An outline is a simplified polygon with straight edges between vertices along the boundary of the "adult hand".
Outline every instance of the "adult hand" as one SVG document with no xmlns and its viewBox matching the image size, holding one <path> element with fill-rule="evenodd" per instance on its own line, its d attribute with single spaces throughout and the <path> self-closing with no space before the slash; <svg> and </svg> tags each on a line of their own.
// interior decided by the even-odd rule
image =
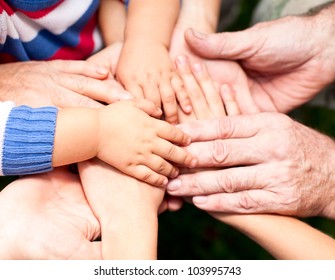
<svg viewBox="0 0 335 280">
<path fill-rule="evenodd" d="M 70 173 L 63 167 L 46 174 L 23 177 L 13 182 L 0 193 L 0 201 L 1 207 L 0 218 L 1 222 L 0 259 L 101 259 L 101 242 L 93 242 L 100 234 L 100 227 L 99 223 L 93 214 L 87 202 L 78 176 Z"/>
<path fill-rule="evenodd" d="M 207 35 L 190 30 L 185 33 L 185 38 L 192 50 L 205 58 L 214 59 L 221 59 L 238 60 L 247 74 L 253 99 L 261 111 L 272 111 L 287 112 L 311 99 L 323 88 L 335 79 L 335 63 L 331 58 L 335 56 L 335 46 L 330 43 L 333 36 L 333 13 L 325 11 L 313 16 L 295 17 L 287 17 L 277 20 L 258 24 L 244 31 L 229 33 L 229 32 Z M 213 70 L 222 76 L 226 75 L 217 65 L 214 70 L 208 64 L 209 72 Z"/>
<path fill-rule="evenodd" d="M 102 81 L 108 74 L 108 68 L 84 61 L 72 61 L 54 60 L 56 61 L 39 62 L 35 61 L 0 64 L 0 82 L 1 100 L 12 100 L 18 105 L 24 104 L 34 107 L 46 106 L 69 107 L 101 107 L 102 105 L 98 101 L 109 103 L 114 102 L 125 97 L 131 98 L 129 94 L 112 85 L 110 85 Z"/>
<path fill-rule="evenodd" d="M 191 63 L 192 64 L 199 63 L 205 66 L 214 84 L 219 87 L 223 84 L 228 85 L 235 93 L 236 101 L 239 105 L 241 112 L 247 114 L 259 112 L 259 108 L 256 105 L 251 95 L 249 88 L 248 79 L 244 71 L 238 63 L 234 61 L 215 59 L 207 59 L 203 56 L 199 56 L 199 53 L 193 52 L 186 43 L 183 35 L 185 30 L 182 23 L 176 25 L 172 38 L 170 49 L 170 56 L 174 58 L 176 57 L 177 68 L 186 63 L 178 58 L 187 56 Z M 187 87 L 187 84 L 182 84 L 178 87 L 184 88 Z M 183 79 L 185 83 L 188 80 Z M 197 104 L 201 106 L 201 102 Z M 181 54 L 184 56 L 177 56 Z M 192 76 L 191 72 L 188 73 Z M 176 91 L 180 91 L 177 88 Z"/>
<path fill-rule="evenodd" d="M 193 202 L 197 207 L 208 211 L 246 213 L 274 213 L 301 216 L 311 216 L 320 215 L 335 218 L 335 197 L 334 184 L 335 180 L 333 169 L 334 164 L 335 144 L 333 140 L 299 123 L 280 113 L 260 113 L 255 115 L 224 117 L 219 119 L 182 124 L 178 127 L 193 138 L 193 143 L 188 147 L 188 151 L 198 158 L 198 167 L 216 167 L 217 170 L 205 171 L 193 174 L 185 174 L 170 182 L 167 188 L 169 194 L 176 196 L 201 196 L 193 198 Z"/>
<path fill-rule="evenodd" d="M 108 75 L 107 80 L 113 80 L 119 87 L 123 89 L 123 88 L 120 83 L 116 82 L 114 78 L 114 77 L 116 73 L 116 69 L 120 54 L 123 46 L 123 42 L 116 42 L 106 47 L 88 58 L 87 61 L 93 63 L 97 65 L 102 65 L 108 69 L 109 71 Z"/>
</svg>

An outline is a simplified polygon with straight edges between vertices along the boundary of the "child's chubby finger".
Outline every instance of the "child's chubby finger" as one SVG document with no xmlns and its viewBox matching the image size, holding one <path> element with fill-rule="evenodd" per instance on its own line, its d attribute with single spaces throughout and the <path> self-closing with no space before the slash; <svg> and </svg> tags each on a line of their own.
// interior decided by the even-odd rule
<svg viewBox="0 0 335 280">
<path fill-rule="evenodd" d="M 161 139 L 153 149 L 152 152 L 158 156 L 159 156 L 169 161 L 181 166 L 186 166 L 192 168 L 196 166 L 197 164 L 197 159 L 189 152 L 185 149 L 181 147 L 174 145 L 168 141 Z"/>
<path fill-rule="evenodd" d="M 181 78 L 186 92 L 189 98 L 192 105 L 192 110 L 196 112 L 195 114 L 197 115 L 202 112 L 204 105 L 206 101 L 205 97 L 192 72 L 191 68 L 190 63 L 187 57 L 183 55 L 179 55 L 176 60 L 176 64 L 177 66 L 178 72 Z"/>
<path fill-rule="evenodd" d="M 173 165 L 162 157 L 155 154 L 151 154 L 151 155 L 146 157 L 143 163 L 144 164 L 153 171 L 161 175 L 165 176 L 169 178 L 174 178 L 178 176 L 179 172 L 178 168 Z"/>
<path fill-rule="evenodd" d="M 199 85 L 206 100 L 209 108 L 215 117 L 220 117 L 225 115 L 225 112 L 219 92 L 215 84 L 211 78 L 210 77 L 206 67 L 203 63 L 196 63 L 192 65 L 192 72 L 198 84 Z"/>
<path fill-rule="evenodd" d="M 223 101 L 227 115 L 229 116 L 240 115 L 241 113 L 240 111 L 234 95 L 235 94 L 233 90 L 229 85 L 225 84 L 224 83 L 221 87 L 220 91 L 221 97 Z"/>
<path fill-rule="evenodd" d="M 191 140 L 191 138 L 186 134 L 178 128 L 174 126 L 163 121 L 159 121 L 158 123 L 157 121 L 157 136 L 171 142 L 181 146 L 185 146 L 190 144 Z"/>
<path fill-rule="evenodd" d="M 148 82 L 142 86 L 143 91 L 143 95 L 145 99 L 152 101 L 157 107 L 161 107 L 161 101 L 162 103 L 159 86 L 157 83 L 152 82 Z"/>
<path fill-rule="evenodd" d="M 165 118 L 166 121 L 171 124 L 177 124 L 178 122 L 178 107 L 176 97 L 173 89 L 171 84 L 169 80 L 163 80 L 159 87 L 160 94 Z"/>
<path fill-rule="evenodd" d="M 151 101 L 147 100 L 143 98 L 138 98 L 133 100 L 136 107 L 137 107 L 142 110 L 149 115 L 153 117 L 157 118 L 161 117 L 162 113 L 162 110 L 158 107 Z"/>
<path fill-rule="evenodd" d="M 175 95 L 179 105 L 183 112 L 187 114 L 191 112 L 192 110 L 192 106 L 191 101 L 183 84 L 183 82 L 179 75 L 176 74 L 172 76 L 171 83 L 173 89 L 175 93 Z"/>
<path fill-rule="evenodd" d="M 136 178 L 137 179 L 145 182 L 151 185 L 157 186 L 160 187 L 164 187 L 166 186 L 168 182 L 168 178 L 155 172 L 148 167 L 144 165 L 137 165 L 131 170 L 127 172 L 124 172 L 131 176 Z"/>
<path fill-rule="evenodd" d="M 138 85 L 134 83 L 126 83 L 128 84 L 124 84 L 125 90 L 129 92 L 136 98 L 144 98 L 144 93 L 142 88 Z"/>
</svg>

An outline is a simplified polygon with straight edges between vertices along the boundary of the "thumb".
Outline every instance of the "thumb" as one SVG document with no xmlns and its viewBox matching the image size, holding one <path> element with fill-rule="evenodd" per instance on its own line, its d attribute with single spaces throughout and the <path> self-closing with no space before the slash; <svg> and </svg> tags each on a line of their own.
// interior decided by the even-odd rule
<svg viewBox="0 0 335 280">
<path fill-rule="evenodd" d="M 190 48 L 199 55 L 200 55 L 206 58 L 215 59 L 223 59 L 238 60 L 245 59 L 251 57 L 257 53 L 261 46 L 260 41 L 259 35 L 257 35 L 252 28 L 243 31 L 233 32 L 227 32 L 211 34 L 204 34 L 199 32 L 192 29 L 185 30 L 185 39 Z"/>
</svg>

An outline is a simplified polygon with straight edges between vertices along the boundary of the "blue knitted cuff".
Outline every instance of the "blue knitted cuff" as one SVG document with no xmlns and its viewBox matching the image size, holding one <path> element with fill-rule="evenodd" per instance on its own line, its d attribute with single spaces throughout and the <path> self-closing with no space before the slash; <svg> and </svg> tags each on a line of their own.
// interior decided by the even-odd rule
<svg viewBox="0 0 335 280">
<path fill-rule="evenodd" d="M 55 128 L 58 109 L 54 107 L 31 108 L 26 106 L 20 106 L 12 109 L 7 120 L 3 144 L 2 159 L 2 173 L 5 175 L 23 175 L 46 172 L 52 170 L 52 157 L 54 142 Z"/>
</svg>

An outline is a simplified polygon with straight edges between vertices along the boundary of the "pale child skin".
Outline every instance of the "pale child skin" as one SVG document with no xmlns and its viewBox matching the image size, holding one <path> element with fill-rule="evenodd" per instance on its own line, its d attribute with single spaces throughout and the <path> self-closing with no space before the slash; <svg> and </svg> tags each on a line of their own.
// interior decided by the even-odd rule
<svg viewBox="0 0 335 280">
<path fill-rule="evenodd" d="M 157 106 L 162 107 L 164 114 L 164 119 L 170 123 L 176 124 L 178 120 L 177 109 L 177 101 L 185 112 L 191 112 L 189 97 L 172 85 L 172 79 L 178 79 L 178 75 L 175 68 L 174 63 L 169 54 L 169 50 L 173 32 L 178 18 L 180 7 L 180 0 L 163 0 L 159 1 L 151 0 L 138 0 L 130 1 L 128 8 L 122 7 L 122 2 L 115 0 L 104 0 L 101 4 L 102 8 L 100 13 L 101 21 L 101 28 L 106 46 L 110 46 L 114 44 L 121 44 L 121 52 L 116 67 L 112 70 L 115 74 L 116 78 L 126 90 L 133 94 L 136 98 L 143 97 L 154 102 Z"/>
<path fill-rule="evenodd" d="M 188 136 L 173 126 L 165 122 L 149 116 L 145 111 L 159 117 L 161 111 L 150 102 L 143 99 L 136 102 L 130 101 L 120 101 L 99 109 L 79 108 L 73 108 L 61 109 L 57 117 L 54 148 L 52 162 L 54 167 L 82 161 L 96 157 L 129 175 L 157 186 L 164 186 L 167 182 L 167 178 L 177 176 L 179 170 L 168 161 L 181 164 L 195 165 L 194 158 L 179 146 L 187 145 L 190 140 Z"/>
</svg>

